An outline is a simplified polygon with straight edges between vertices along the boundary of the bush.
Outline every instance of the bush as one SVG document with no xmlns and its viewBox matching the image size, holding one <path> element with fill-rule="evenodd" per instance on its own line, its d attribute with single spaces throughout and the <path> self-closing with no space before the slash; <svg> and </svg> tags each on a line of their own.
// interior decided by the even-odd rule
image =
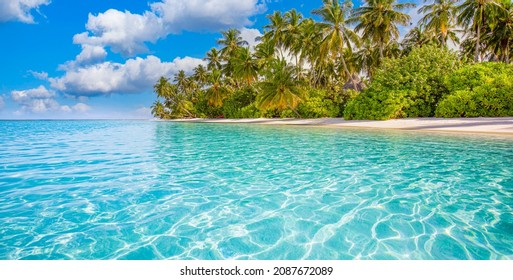
<svg viewBox="0 0 513 280">
<path fill-rule="evenodd" d="M 223 114 L 225 118 L 252 118 L 259 117 L 259 112 L 253 104 L 255 100 L 256 93 L 255 89 L 250 87 L 245 88 L 241 89 L 234 92 L 224 101 L 222 109 Z"/>
<path fill-rule="evenodd" d="M 481 63 L 464 67 L 448 76 L 445 81 L 450 93 L 439 104 L 436 110 L 436 116 L 449 118 L 454 117 L 496 117 L 513 116 L 513 65 L 501 63 Z"/>
<path fill-rule="evenodd" d="M 201 91 L 197 93 L 199 95 L 195 103 L 194 104 L 194 109 L 193 109 L 196 116 L 196 117 L 203 118 L 217 118 L 223 114 L 222 109 L 217 107 L 212 106 L 208 104 L 208 101 L 204 94 L 205 93 Z"/>
<path fill-rule="evenodd" d="M 311 89 L 309 93 L 309 98 L 301 102 L 297 109 L 298 113 L 304 118 L 314 118 L 331 117 L 335 117 L 339 116 L 341 108 L 341 104 L 332 99 L 334 94 L 326 90 L 315 89 Z"/>
<path fill-rule="evenodd" d="M 424 46 L 412 50 L 407 56 L 396 59 L 385 60 L 382 66 L 376 73 L 369 87 L 354 99 L 348 102 L 344 114 L 345 119 L 368 119 L 383 120 L 395 118 L 416 117 L 430 117 L 434 116 L 437 104 L 441 98 L 449 92 L 444 82 L 445 75 L 452 72 L 460 67 L 461 63 L 455 53 L 447 49 L 434 46 Z"/>
</svg>

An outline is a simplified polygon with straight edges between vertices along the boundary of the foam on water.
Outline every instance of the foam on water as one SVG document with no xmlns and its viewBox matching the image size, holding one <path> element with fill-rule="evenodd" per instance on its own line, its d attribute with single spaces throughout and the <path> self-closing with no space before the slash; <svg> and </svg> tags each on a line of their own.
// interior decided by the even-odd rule
<svg viewBox="0 0 513 280">
<path fill-rule="evenodd" d="M 465 137 L 405 132 L 376 132 L 323 128 L 275 127 L 243 125 L 190 124 L 125 121 L 0 121 L 0 259 L 513 259 L 513 140 L 499 137 Z"/>
</svg>

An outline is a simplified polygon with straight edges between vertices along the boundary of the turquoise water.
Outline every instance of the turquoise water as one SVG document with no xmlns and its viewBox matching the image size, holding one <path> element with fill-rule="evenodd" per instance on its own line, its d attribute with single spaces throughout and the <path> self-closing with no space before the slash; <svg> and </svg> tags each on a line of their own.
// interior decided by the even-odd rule
<svg viewBox="0 0 513 280">
<path fill-rule="evenodd" d="M 322 128 L 278 127 L 243 125 L 187 124 L 136 121 L 0 121 L 0 259 L 513 259 L 513 138 L 460 136 L 405 132 L 379 132 Z"/>
</svg>

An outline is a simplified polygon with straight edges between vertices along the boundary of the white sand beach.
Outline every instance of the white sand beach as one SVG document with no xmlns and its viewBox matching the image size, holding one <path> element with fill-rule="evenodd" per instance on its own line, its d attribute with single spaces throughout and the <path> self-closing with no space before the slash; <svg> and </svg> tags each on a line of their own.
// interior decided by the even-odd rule
<svg viewBox="0 0 513 280">
<path fill-rule="evenodd" d="M 400 119 L 384 121 L 349 121 L 339 118 L 307 119 L 267 119 L 263 118 L 259 119 L 181 119 L 172 121 L 179 122 L 212 123 L 237 124 L 242 123 L 264 125 L 290 125 L 313 126 L 325 126 L 346 128 L 388 129 L 418 131 L 426 131 L 456 133 L 485 134 L 490 134 L 505 135 L 513 137 L 513 117 L 505 118 L 465 118 L 449 119 L 427 118 L 405 119 Z"/>
</svg>

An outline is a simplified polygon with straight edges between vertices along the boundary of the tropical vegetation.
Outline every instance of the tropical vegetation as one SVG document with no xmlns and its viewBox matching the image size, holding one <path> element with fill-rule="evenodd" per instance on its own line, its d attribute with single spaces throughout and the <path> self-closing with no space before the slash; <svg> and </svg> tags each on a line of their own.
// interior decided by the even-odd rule
<svg viewBox="0 0 513 280">
<path fill-rule="evenodd" d="M 153 86 L 158 98 L 152 106 L 153 115 L 161 119 L 184 118 L 239 118 L 284 117 L 302 118 L 341 117 L 348 119 L 385 119 L 411 117 L 434 117 L 513 116 L 512 62 L 513 44 L 513 5 L 511 0 L 428 0 L 420 7 L 395 0 L 365 0 L 361 6 L 355 8 L 351 1 L 323 0 L 323 5 L 312 11 L 310 18 L 293 9 L 284 13 L 276 11 L 266 17 L 269 21 L 256 46 L 250 46 L 236 29 L 224 30 L 216 46 L 207 52 L 204 65 L 200 65 L 191 73 L 180 71 L 173 77 L 163 77 Z M 415 8 L 421 18 L 414 27 L 409 12 Z"/>
</svg>

